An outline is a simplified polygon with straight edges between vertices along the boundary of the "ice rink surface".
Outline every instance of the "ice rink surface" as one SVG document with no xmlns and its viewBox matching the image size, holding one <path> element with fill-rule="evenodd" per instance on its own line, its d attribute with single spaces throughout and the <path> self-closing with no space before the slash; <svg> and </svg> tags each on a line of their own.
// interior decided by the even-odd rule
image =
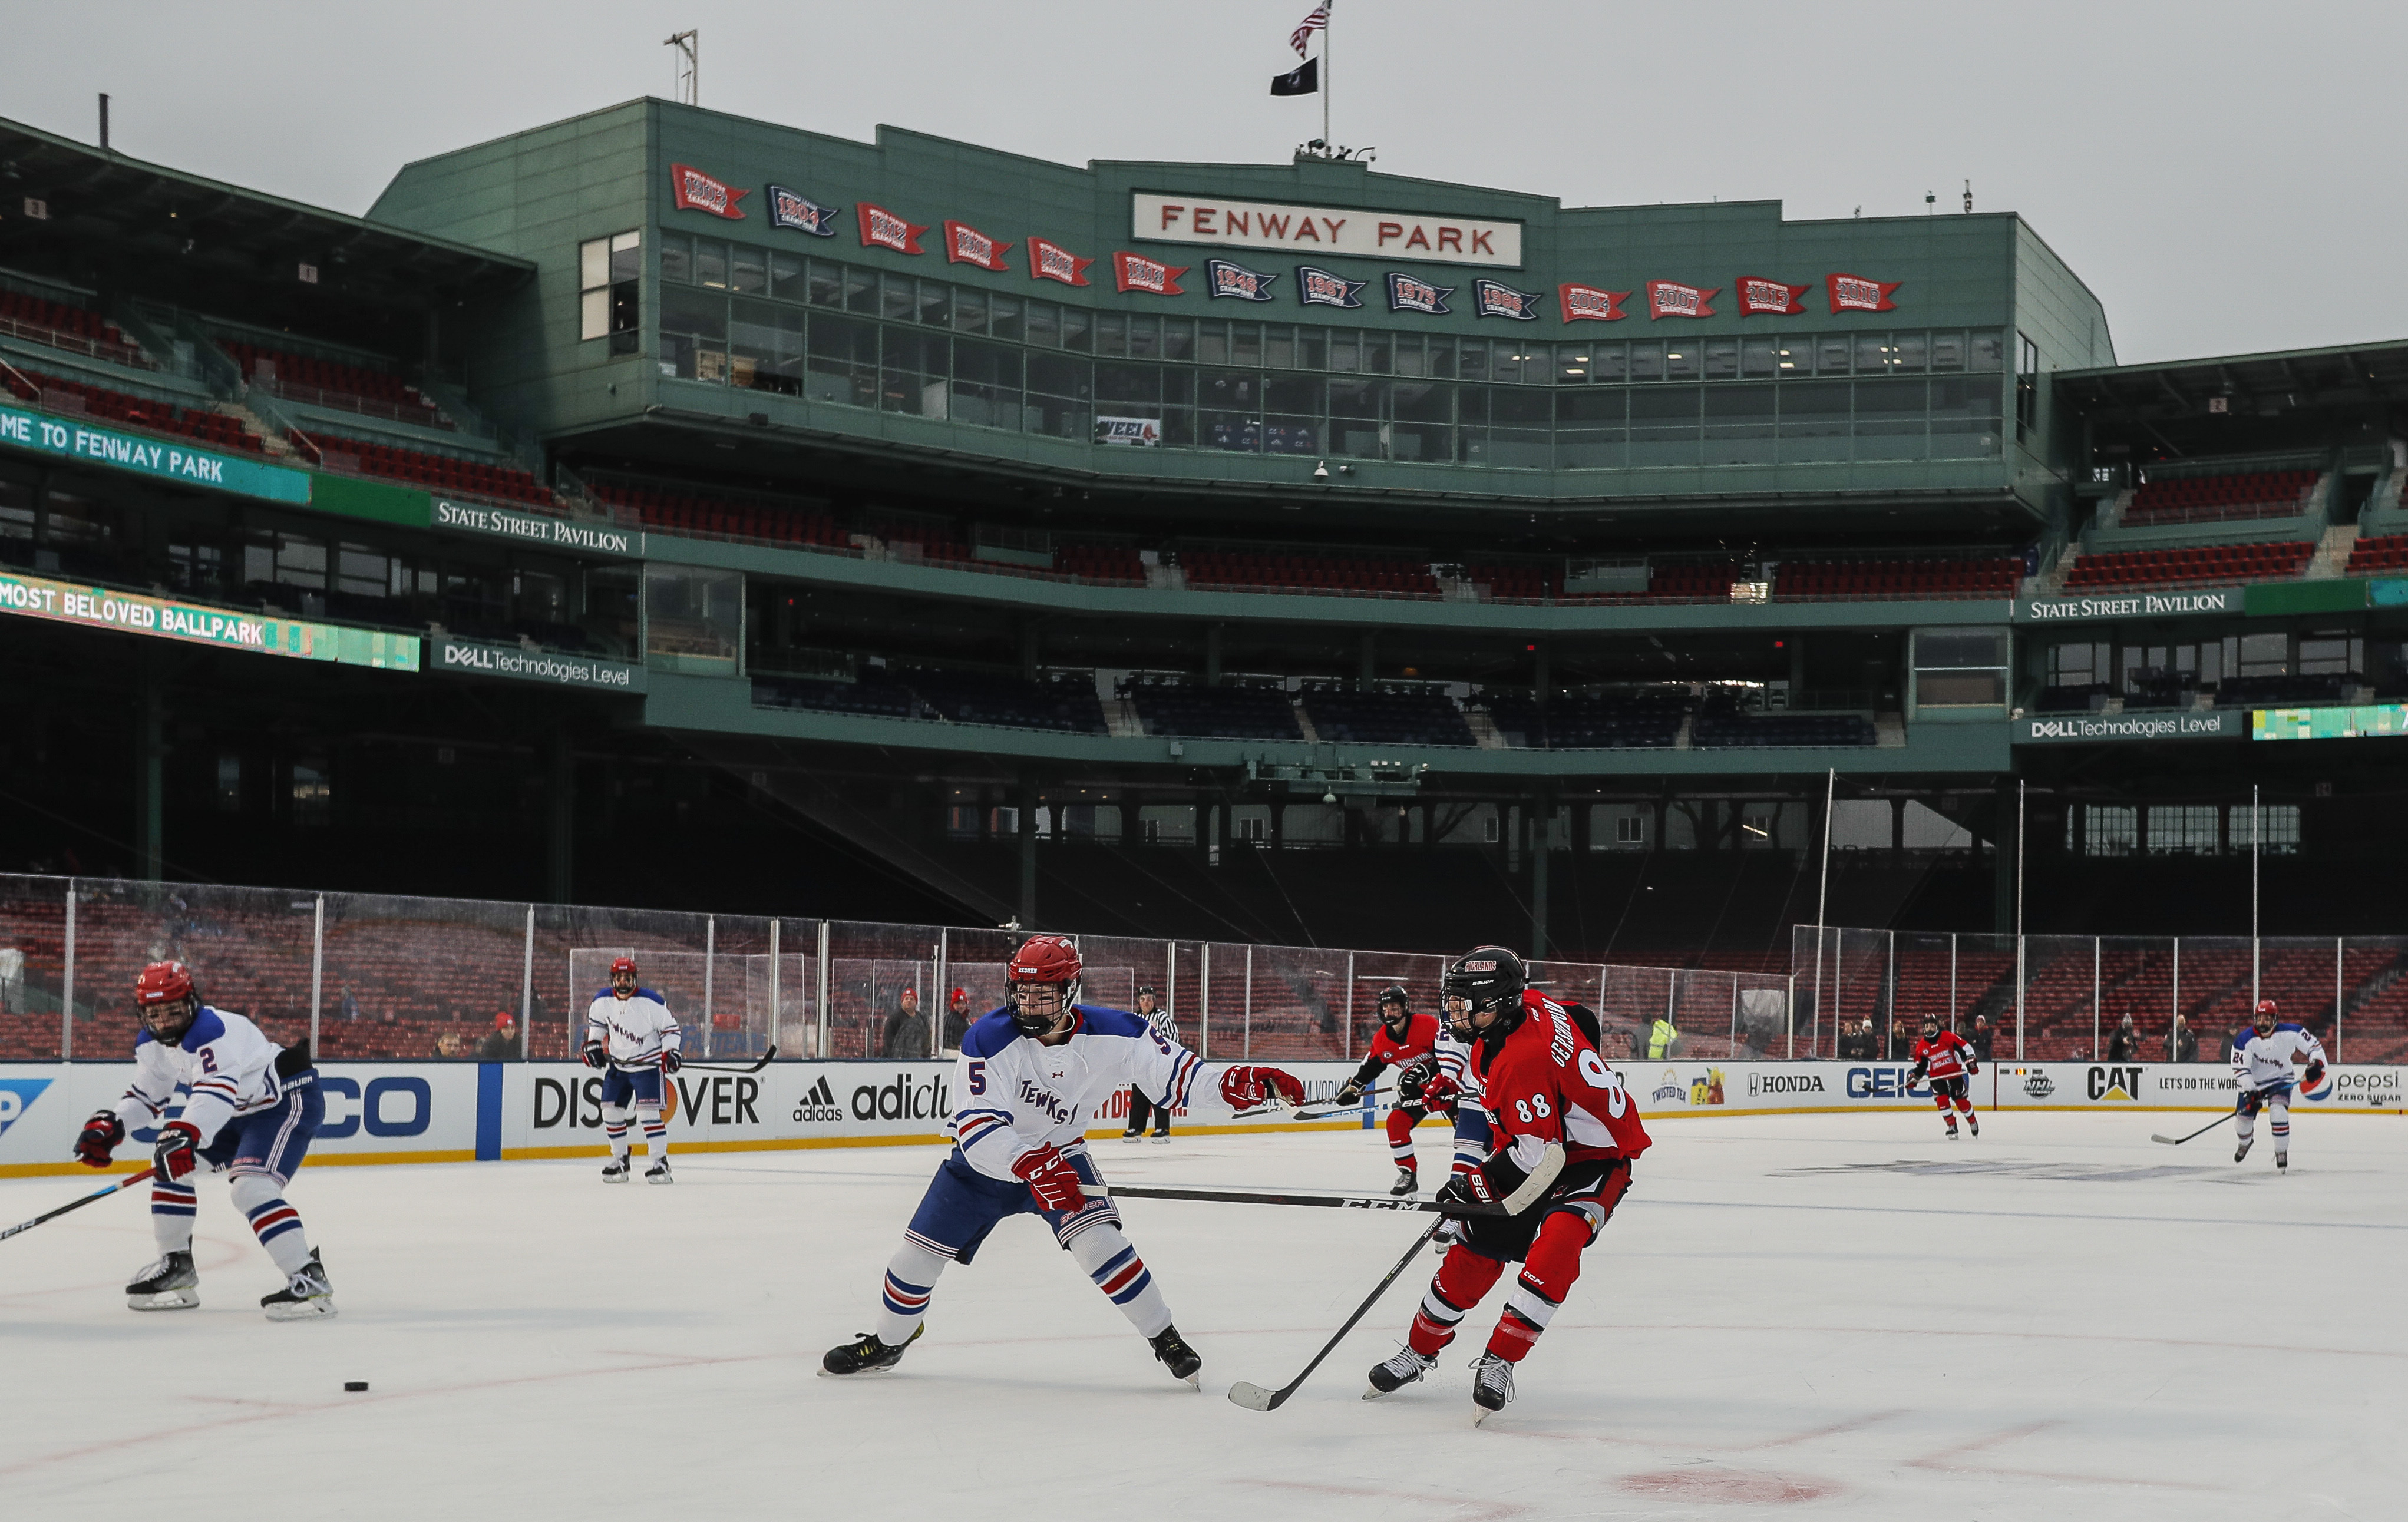
<svg viewBox="0 0 2408 1522">
<path fill-rule="evenodd" d="M 2291 1175 L 2276 1177 L 2266 1145 L 2235 1168 L 2227 1129 L 2173 1150 L 2147 1139 L 2199 1123 L 2188 1115 L 2000 1115 L 1955 1144 L 1925 1115 L 1668 1120 L 1564 1309 L 1522 1370 L 1518 1401 L 1475 1430 L 1465 1366 L 1493 1326 L 1506 1279 L 1426 1384 L 1367 1404 L 1363 1373 L 1398 1340 L 1435 1259 L 1422 1259 L 1284 1409 L 1258 1415 L 1222 1398 L 1233 1380 L 1285 1384 L 1426 1222 L 1398 1214 L 1148 1201 L 1124 1202 L 1129 1231 L 1205 1361 L 1202 1395 L 1176 1383 L 1034 1219 L 1015 1219 L 939 1286 L 926 1334 L 891 1375 L 815 1378 L 821 1351 L 869 1325 L 882 1269 L 939 1153 L 924 1146 L 686 1156 L 675 1188 L 606 1187 L 589 1161 L 305 1169 L 290 1192 L 326 1259 L 343 1314 L 327 1322 L 268 1324 L 255 1303 L 278 1280 L 214 1180 L 202 1188 L 199 1310 L 129 1314 L 121 1285 L 153 1256 L 144 1200 L 110 1199 L 0 1245 L 0 1515 L 27 1521 L 93 1515 L 450 1517 L 1028 1517 L 1424 1519 L 1739 1516 L 2208 1519 L 2408 1516 L 2401 1391 L 2408 1368 L 2408 1127 L 2394 1117 L 2300 1116 Z M 1114 1180 L 1380 1189 L 1391 1175 L 1377 1131 L 1095 1144 Z M 0 1223 L 64 1202 L 86 1179 L 0 1181 Z M 1420 1131 L 1425 1179 L 1444 1168 L 1441 1131 Z"/>
</svg>

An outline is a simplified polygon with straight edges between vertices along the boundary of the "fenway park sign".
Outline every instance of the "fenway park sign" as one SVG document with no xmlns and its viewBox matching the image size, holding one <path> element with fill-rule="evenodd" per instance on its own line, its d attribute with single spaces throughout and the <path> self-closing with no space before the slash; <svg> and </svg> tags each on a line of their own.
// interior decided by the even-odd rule
<svg viewBox="0 0 2408 1522">
<path fill-rule="evenodd" d="M 1141 240 L 1226 246 L 1315 254 L 1518 268 L 1523 263 L 1522 222 L 1474 219 L 1447 214 L 1250 202 L 1206 195 L 1136 192 L 1132 198 L 1132 235 Z"/>
</svg>

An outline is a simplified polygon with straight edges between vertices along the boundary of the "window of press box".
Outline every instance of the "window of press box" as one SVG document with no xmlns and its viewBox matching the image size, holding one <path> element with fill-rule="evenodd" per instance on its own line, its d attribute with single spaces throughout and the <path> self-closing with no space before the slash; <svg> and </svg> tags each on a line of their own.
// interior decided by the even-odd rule
<svg viewBox="0 0 2408 1522">
<path fill-rule="evenodd" d="M 2007 702 L 2010 640 L 2005 629 L 1916 630 L 1914 644 L 1914 690 L 1917 710 L 2002 707 Z"/>
<path fill-rule="evenodd" d="M 2019 333 L 2016 336 L 2017 351 L 2015 380 L 2017 434 L 2019 441 L 2028 436 L 2037 421 L 2040 361 L 2038 348 L 2034 342 Z"/>
<path fill-rule="evenodd" d="M 738 675 L 743 634 L 743 578 L 741 574 L 647 562 L 642 578 L 646 663 L 657 669 L 695 675 L 733 676 Z"/>
<path fill-rule="evenodd" d="M 642 258 L 641 231 L 632 231 L 580 243 L 579 256 L 580 340 L 610 338 L 612 353 L 634 352 L 634 337 L 639 327 L 639 288 Z"/>
</svg>

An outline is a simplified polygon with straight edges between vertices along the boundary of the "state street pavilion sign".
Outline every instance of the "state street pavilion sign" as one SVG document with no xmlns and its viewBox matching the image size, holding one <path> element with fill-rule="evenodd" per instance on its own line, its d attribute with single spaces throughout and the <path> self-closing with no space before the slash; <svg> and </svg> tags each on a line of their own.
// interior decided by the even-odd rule
<svg viewBox="0 0 2408 1522">
<path fill-rule="evenodd" d="M 2236 587 L 2199 591 L 2143 591 L 2104 593 L 2083 596 L 2024 598 L 2016 600 L 2014 617 L 2016 622 L 2040 623 L 2206 614 L 2239 614 L 2244 611 L 2243 589 Z"/>
<path fill-rule="evenodd" d="M 1132 196 L 1132 236 L 1141 240 L 1242 248 L 1262 250 L 1512 268 L 1522 265 L 1523 222 L 1474 219 L 1441 213 L 1380 210 L 1234 200 L 1210 195 L 1140 192 Z"/>
<path fill-rule="evenodd" d="M 437 529 L 478 534 L 559 549 L 630 557 L 642 554 L 642 533 L 614 525 L 575 521 L 552 516 L 437 498 L 431 505 L 431 524 Z"/>
<path fill-rule="evenodd" d="M 275 502 L 307 505 L 312 498 L 308 473 L 193 446 L 185 441 L 158 439 L 11 406 L 0 405 L 0 444 L 109 467 L 182 485 L 233 492 Z"/>
<path fill-rule="evenodd" d="M 87 586 L 14 573 L 0 573 L 0 612 L 41 620 L 247 652 L 401 671 L 420 670 L 421 642 L 417 635 L 232 610 L 147 594 Z"/>
</svg>

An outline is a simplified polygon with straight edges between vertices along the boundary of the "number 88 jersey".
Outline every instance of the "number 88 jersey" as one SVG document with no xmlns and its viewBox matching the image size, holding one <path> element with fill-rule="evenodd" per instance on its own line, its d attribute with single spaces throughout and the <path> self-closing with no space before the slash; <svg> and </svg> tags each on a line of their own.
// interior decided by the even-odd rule
<svg viewBox="0 0 2408 1522">
<path fill-rule="evenodd" d="M 1540 996 L 1526 998 L 1526 1017 L 1500 1044 L 1481 1038 L 1472 1046 L 1471 1068 L 1483 1088 L 1484 1107 L 1492 1119 L 1500 1150 L 1509 1150 L 1523 1168 L 1533 1165 L 1549 1142 L 1562 1142 L 1568 1161 L 1638 1158 L 1651 1144 L 1632 1096 L 1561 1006 Z"/>
</svg>

